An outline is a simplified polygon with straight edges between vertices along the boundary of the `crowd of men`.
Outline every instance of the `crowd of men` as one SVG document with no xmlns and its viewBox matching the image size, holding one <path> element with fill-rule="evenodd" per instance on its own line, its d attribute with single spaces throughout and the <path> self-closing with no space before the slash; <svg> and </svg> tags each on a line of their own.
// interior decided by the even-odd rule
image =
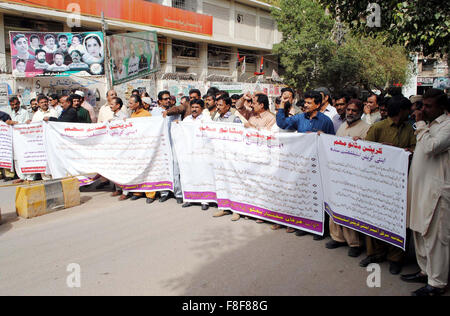
<svg viewBox="0 0 450 316">
<path fill-rule="evenodd" d="M 442 90 L 430 89 L 422 96 L 413 96 L 408 99 L 393 89 L 389 95 L 382 96 L 372 93 L 364 101 L 351 92 L 337 92 L 332 95 L 327 87 L 305 92 L 302 98 L 297 98 L 293 89 L 286 87 L 275 101 L 275 114 L 270 110 L 269 96 L 260 92 L 229 96 L 227 92 L 211 87 L 203 97 L 198 89 L 193 89 L 176 104 L 176 98 L 167 91 L 158 92 L 158 101 L 153 103 L 148 94 L 134 90 L 126 105 L 113 89 L 107 92 L 107 103 L 100 108 L 97 118 L 95 111 L 85 100 L 82 92 L 76 91 L 70 95 L 40 95 L 31 101 L 30 111 L 23 109 L 17 96 L 10 99 L 11 114 L 0 112 L 0 120 L 12 125 L 43 121 L 72 122 L 90 123 L 139 117 L 162 116 L 168 119 L 169 123 L 177 122 L 218 121 L 244 125 L 245 127 L 276 132 L 323 133 L 380 143 L 405 149 L 412 153 L 408 186 L 408 226 L 413 237 L 419 272 L 400 276 L 403 281 L 427 284 L 411 294 L 418 296 L 442 295 L 448 286 L 450 255 L 450 118 L 449 98 Z M 358 257 L 365 252 L 366 257 L 358 264 L 362 267 L 388 260 L 391 274 L 400 274 L 407 253 L 382 241 L 336 224 L 327 216 L 327 229 L 324 236 L 315 235 L 313 240 L 321 240 L 329 235 L 331 240 L 326 243 L 326 248 L 349 247 L 348 256 Z M 172 197 L 183 207 L 191 207 L 194 203 L 183 203 L 178 163 L 174 152 L 174 192 L 164 191 L 158 193 L 160 203 Z M 114 191 L 112 195 L 121 201 L 145 198 L 149 205 L 158 199 L 156 192 L 138 193 L 126 192 L 113 183 Z M 6 181 L 16 176 L 19 181 L 36 179 L 36 175 L 22 175 L 16 166 L 17 175 L 8 170 L 1 170 Z M 225 210 L 219 210 L 212 216 L 217 217 L 232 215 L 231 220 L 238 221 L 241 215 Z M 309 233 L 288 227 L 285 231 L 303 237 Z M 102 189 L 112 184 L 104 177 L 96 189 Z M 209 210 L 209 203 L 201 203 L 202 210 Z M 282 229 L 281 225 L 271 225 L 272 230 Z M 39 175 L 45 179 L 49 175 Z"/>
</svg>

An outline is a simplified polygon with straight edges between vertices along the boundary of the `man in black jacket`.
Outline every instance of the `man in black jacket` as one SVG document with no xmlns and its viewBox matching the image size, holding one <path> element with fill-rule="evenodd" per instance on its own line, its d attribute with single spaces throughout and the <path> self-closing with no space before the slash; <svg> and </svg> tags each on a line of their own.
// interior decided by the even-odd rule
<svg viewBox="0 0 450 316">
<path fill-rule="evenodd" d="M 62 103 L 63 110 L 59 118 L 58 119 L 52 118 L 44 118 L 44 121 L 49 121 L 68 122 L 77 123 L 79 122 L 77 112 L 72 106 L 73 104 L 73 100 L 67 96 L 62 96 L 60 99 L 61 105 Z"/>
</svg>

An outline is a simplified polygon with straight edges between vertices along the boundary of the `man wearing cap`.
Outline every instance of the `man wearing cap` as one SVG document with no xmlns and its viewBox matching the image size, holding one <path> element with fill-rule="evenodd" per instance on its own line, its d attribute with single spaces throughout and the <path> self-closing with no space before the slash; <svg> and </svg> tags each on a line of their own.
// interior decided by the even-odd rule
<svg viewBox="0 0 450 316">
<path fill-rule="evenodd" d="M 78 91 L 75 92 L 75 94 L 80 96 L 81 98 L 81 107 L 85 109 L 85 110 L 89 112 L 91 123 L 97 123 L 97 119 L 95 111 L 93 107 L 85 100 L 85 96 L 84 92 L 78 90 Z"/>
</svg>

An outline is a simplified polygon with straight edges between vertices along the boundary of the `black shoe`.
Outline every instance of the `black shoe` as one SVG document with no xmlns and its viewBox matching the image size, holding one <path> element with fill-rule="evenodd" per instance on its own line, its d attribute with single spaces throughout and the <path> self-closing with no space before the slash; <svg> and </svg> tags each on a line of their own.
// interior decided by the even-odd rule
<svg viewBox="0 0 450 316">
<path fill-rule="evenodd" d="M 183 202 L 183 198 L 176 198 L 177 204 L 182 204 Z"/>
<path fill-rule="evenodd" d="M 209 205 L 207 204 L 202 204 L 201 207 L 202 210 L 205 211 L 209 209 Z"/>
<path fill-rule="evenodd" d="M 191 203 L 187 202 L 183 204 L 182 207 L 183 208 L 185 208 L 193 206 L 193 204 Z"/>
<path fill-rule="evenodd" d="M 166 202 L 169 198 L 170 200 L 170 195 L 168 195 L 161 197 L 159 200 L 159 202 Z"/>
<path fill-rule="evenodd" d="M 361 247 L 351 247 L 348 252 L 348 256 L 350 257 L 354 257 L 355 258 L 360 256 L 363 251 L 363 248 Z"/>
<path fill-rule="evenodd" d="M 403 264 L 402 266 L 402 264 L 398 262 L 394 262 L 390 261 L 390 266 L 389 270 L 391 274 L 396 275 L 397 275 L 401 272 Z"/>
<path fill-rule="evenodd" d="M 367 267 L 369 264 L 374 263 L 379 263 L 384 261 L 384 259 L 380 257 L 374 256 L 368 256 L 359 263 L 360 266 L 363 267 Z"/>
<path fill-rule="evenodd" d="M 104 188 L 110 185 L 110 181 L 105 181 L 107 182 L 103 182 L 96 186 L 96 189 L 99 190 Z"/>
<path fill-rule="evenodd" d="M 130 199 L 131 201 L 135 201 L 143 197 L 141 196 L 133 195 Z"/>
<path fill-rule="evenodd" d="M 153 203 L 156 199 L 151 198 L 147 198 L 146 201 L 147 204 L 149 204 Z"/>
<path fill-rule="evenodd" d="M 444 294 L 445 293 L 445 289 L 438 288 L 428 285 L 426 285 L 426 286 L 419 289 L 413 292 L 412 291 L 412 296 L 440 296 Z"/>
<path fill-rule="evenodd" d="M 411 274 L 403 275 L 399 278 L 402 280 L 409 283 L 422 283 L 427 284 L 428 282 L 428 278 L 425 274 L 424 276 L 419 270 L 419 272 Z"/>
<path fill-rule="evenodd" d="M 334 249 L 348 245 L 344 242 L 338 242 L 334 240 L 332 240 L 326 243 L 326 248 L 329 249 Z"/>
<path fill-rule="evenodd" d="M 316 241 L 320 241 L 325 239 L 326 237 L 327 236 L 314 235 L 313 240 Z"/>
<path fill-rule="evenodd" d="M 296 236 L 300 236 L 299 237 L 308 235 L 308 233 L 304 231 L 300 230 L 297 230 L 295 233 Z"/>
</svg>

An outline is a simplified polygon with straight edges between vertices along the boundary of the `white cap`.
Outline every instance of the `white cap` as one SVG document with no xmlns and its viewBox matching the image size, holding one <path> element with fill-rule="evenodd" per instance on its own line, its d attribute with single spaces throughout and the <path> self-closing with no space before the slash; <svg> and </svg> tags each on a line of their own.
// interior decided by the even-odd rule
<svg viewBox="0 0 450 316">
<path fill-rule="evenodd" d="M 84 98 L 85 95 L 84 92 L 80 91 L 76 91 L 75 94 L 80 96 Z"/>
<path fill-rule="evenodd" d="M 152 101 L 150 97 L 143 97 L 142 100 L 143 102 L 149 105 L 153 104 L 152 103 Z"/>
</svg>

